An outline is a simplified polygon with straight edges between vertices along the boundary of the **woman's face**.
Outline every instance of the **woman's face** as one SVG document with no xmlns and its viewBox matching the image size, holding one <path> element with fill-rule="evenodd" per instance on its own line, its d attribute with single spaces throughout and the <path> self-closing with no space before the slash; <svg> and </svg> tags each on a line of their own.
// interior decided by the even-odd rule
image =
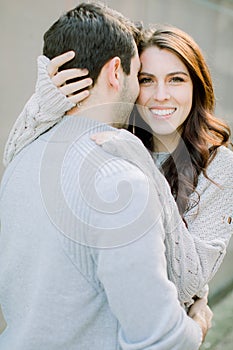
<svg viewBox="0 0 233 350">
<path fill-rule="evenodd" d="M 183 123 L 189 115 L 192 106 L 193 86 L 188 70 L 182 61 L 173 53 L 166 49 L 162 49 L 155 46 L 145 49 L 140 58 L 142 66 L 139 75 L 140 93 L 137 101 L 139 112 L 144 120 L 151 128 L 156 136 L 163 138 L 166 144 L 166 136 L 171 138 L 171 134 L 177 133 L 176 131 L 180 130 Z"/>
</svg>

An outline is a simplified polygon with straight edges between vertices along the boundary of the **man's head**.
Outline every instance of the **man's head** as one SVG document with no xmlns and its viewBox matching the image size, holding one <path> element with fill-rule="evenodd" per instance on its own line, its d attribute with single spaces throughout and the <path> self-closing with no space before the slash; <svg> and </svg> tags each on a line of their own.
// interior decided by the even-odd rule
<svg viewBox="0 0 233 350">
<path fill-rule="evenodd" d="M 135 25 L 118 12 L 107 7 L 99 3 L 83 3 L 59 18 L 44 35 L 44 46 L 43 53 L 50 59 L 72 49 L 75 53 L 74 59 L 61 67 L 61 69 L 74 68 L 85 68 L 89 70 L 89 75 L 93 81 L 93 86 L 92 93 L 81 108 L 74 107 L 69 113 L 74 114 L 81 113 L 88 108 L 88 117 L 120 127 L 126 122 L 128 118 L 139 92 L 139 88 L 137 76 L 140 67 L 140 63 L 136 44 L 137 44 L 140 38 L 140 32 Z M 101 118 L 96 116 L 96 112 L 92 107 L 97 105 L 102 106 Z"/>
<path fill-rule="evenodd" d="M 95 84 L 103 66 L 111 59 L 116 56 L 120 58 L 123 71 L 128 76 L 130 72 L 131 59 L 136 53 L 135 40 L 139 34 L 136 28 L 131 22 L 118 12 L 107 7 L 99 3 L 82 3 L 59 18 L 44 35 L 44 43 L 43 54 L 51 59 L 67 51 L 71 50 L 75 51 L 75 58 L 62 67 L 62 69 L 71 68 L 87 68 L 90 76 Z"/>
</svg>

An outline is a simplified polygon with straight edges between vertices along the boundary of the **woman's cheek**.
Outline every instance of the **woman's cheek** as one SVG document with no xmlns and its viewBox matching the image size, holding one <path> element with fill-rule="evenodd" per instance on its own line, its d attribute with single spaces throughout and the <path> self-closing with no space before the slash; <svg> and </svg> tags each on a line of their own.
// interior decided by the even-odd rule
<svg viewBox="0 0 233 350">
<path fill-rule="evenodd" d="M 145 101 L 146 103 L 148 93 L 146 93 L 145 89 L 142 87 L 140 87 L 138 99 L 137 99 L 136 103 L 140 105 L 145 105 Z"/>
</svg>

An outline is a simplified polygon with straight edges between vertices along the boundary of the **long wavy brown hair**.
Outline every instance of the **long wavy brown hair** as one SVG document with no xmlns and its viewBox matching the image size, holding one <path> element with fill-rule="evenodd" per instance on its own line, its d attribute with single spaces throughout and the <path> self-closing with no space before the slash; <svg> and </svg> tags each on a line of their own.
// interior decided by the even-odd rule
<svg viewBox="0 0 233 350">
<path fill-rule="evenodd" d="M 190 112 L 182 127 L 180 142 L 174 151 L 163 164 L 161 170 L 165 176 L 171 188 L 171 191 L 178 205 L 179 211 L 182 216 L 190 209 L 189 196 L 195 191 L 198 181 L 198 177 L 201 172 L 208 178 L 206 170 L 208 166 L 215 156 L 218 148 L 222 145 L 228 146 L 230 142 L 230 127 L 223 121 L 218 119 L 214 116 L 215 102 L 215 98 L 211 76 L 207 65 L 203 55 L 198 45 L 188 34 L 177 28 L 168 26 L 157 26 L 146 31 L 143 36 L 138 48 L 140 54 L 146 49 L 154 46 L 171 51 L 174 54 L 184 63 L 188 70 L 193 84 L 193 96 L 192 107 Z M 129 130 L 137 135 L 148 149 L 152 151 L 155 149 L 154 144 L 153 132 L 140 116 L 136 106 L 130 116 Z M 191 206 L 198 204 L 198 200 Z"/>
</svg>

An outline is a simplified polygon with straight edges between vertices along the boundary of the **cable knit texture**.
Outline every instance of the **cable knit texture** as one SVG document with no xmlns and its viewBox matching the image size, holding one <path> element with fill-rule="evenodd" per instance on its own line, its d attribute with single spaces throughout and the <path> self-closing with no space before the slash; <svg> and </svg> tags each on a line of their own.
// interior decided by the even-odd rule
<svg viewBox="0 0 233 350">
<path fill-rule="evenodd" d="M 151 156 L 147 150 L 138 146 L 134 138 L 125 130 L 121 130 L 117 135 L 102 145 L 106 151 L 136 164 L 149 176 L 152 174 L 154 185 L 159 193 L 162 201 L 165 214 L 166 238 L 165 236 L 166 253 L 168 265 L 168 274 L 170 279 L 174 282 L 178 289 L 179 299 L 183 305 L 190 306 L 193 302 L 192 298 L 195 294 L 201 297 L 205 294 L 207 288 L 206 284 L 212 279 L 222 262 L 226 252 L 226 248 L 232 235 L 233 228 L 233 154 L 228 148 L 220 147 L 215 158 L 210 164 L 207 171 L 208 177 L 216 182 L 216 185 L 201 174 L 199 178 L 196 190 L 190 197 L 191 203 L 198 192 L 200 197 L 200 203 L 185 214 L 185 218 L 188 224 L 188 231 L 183 223 L 178 212 L 174 199 L 171 195 L 170 188 L 164 191 L 165 187 L 161 193 L 162 179 L 156 178 L 154 170 L 154 163 Z M 162 182 L 166 182 L 165 177 Z"/>
<path fill-rule="evenodd" d="M 178 211 L 168 187 L 166 193 L 161 194 L 161 199 L 164 204 L 164 210 L 169 221 L 165 220 L 166 229 L 169 233 L 165 239 L 169 278 L 174 282 L 177 287 L 180 301 L 184 305 L 192 305 L 194 295 L 202 296 L 206 290 L 205 286 L 214 275 L 222 262 L 226 252 L 226 247 L 233 232 L 233 214 L 232 210 L 233 196 L 233 153 L 224 147 L 220 147 L 216 156 L 207 169 L 208 177 L 220 185 L 216 185 L 200 174 L 197 189 L 190 197 L 190 201 L 194 201 L 197 192 L 200 196 L 200 203 L 185 214 L 185 218 L 188 224 L 188 231 L 179 217 Z M 52 84 L 46 68 L 49 60 L 41 55 L 38 59 L 38 78 L 36 92 L 29 101 L 15 123 L 6 146 L 4 158 L 4 163 L 8 164 L 15 155 L 24 147 L 60 120 L 65 112 L 73 106 L 57 88 Z M 131 139 L 131 135 L 123 130 L 111 140 L 107 142 L 102 146 L 106 151 L 129 161 L 135 164 L 150 177 L 154 174 L 154 166 L 151 156 L 147 150 L 135 143 L 135 138 Z M 153 182 L 155 186 L 160 193 L 160 185 L 154 177 Z M 128 147 L 128 142 L 131 142 L 131 148 Z"/>
<path fill-rule="evenodd" d="M 35 93 L 29 100 L 13 126 L 6 144 L 4 154 L 3 163 L 6 167 L 9 163 L 18 152 L 28 144 L 34 140 L 44 132 L 60 121 L 66 112 L 75 106 L 75 104 L 71 102 L 59 91 L 55 85 L 53 85 L 47 71 L 47 66 L 50 60 L 46 56 L 40 55 L 37 60 L 38 76 Z"/>
</svg>

